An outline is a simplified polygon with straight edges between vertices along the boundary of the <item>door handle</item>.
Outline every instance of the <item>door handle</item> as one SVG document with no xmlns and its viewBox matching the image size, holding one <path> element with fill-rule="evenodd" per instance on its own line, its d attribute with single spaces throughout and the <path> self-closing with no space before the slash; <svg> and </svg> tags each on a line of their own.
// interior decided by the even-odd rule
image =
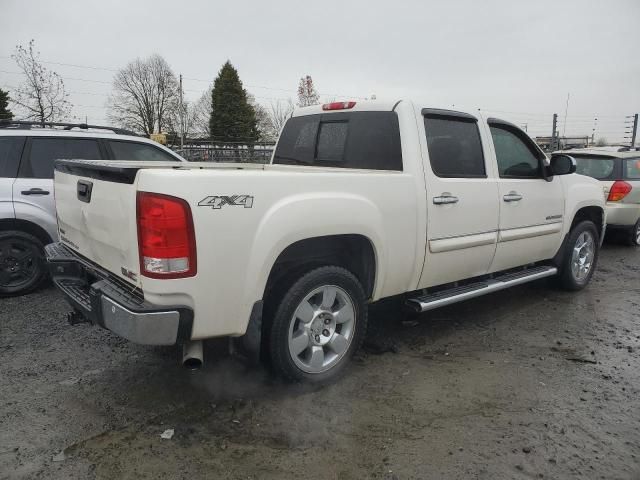
<svg viewBox="0 0 640 480">
<path fill-rule="evenodd" d="M 458 197 L 447 194 L 444 194 L 440 196 L 433 197 L 433 202 L 435 205 L 452 204 L 458 203 L 459 200 Z"/>
<path fill-rule="evenodd" d="M 516 202 L 522 200 L 523 196 L 519 194 L 516 192 L 512 191 L 502 197 L 505 202 Z"/>
<path fill-rule="evenodd" d="M 50 193 L 49 191 L 38 188 L 30 188 L 32 189 L 20 191 L 22 195 L 49 195 Z"/>
</svg>

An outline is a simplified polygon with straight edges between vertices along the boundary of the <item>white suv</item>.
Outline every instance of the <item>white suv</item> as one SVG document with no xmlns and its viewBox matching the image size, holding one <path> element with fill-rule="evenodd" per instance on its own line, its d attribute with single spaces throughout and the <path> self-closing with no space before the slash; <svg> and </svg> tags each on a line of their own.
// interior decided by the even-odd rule
<svg viewBox="0 0 640 480">
<path fill-rule="evenodd" d="M 607 225 L 607 230 L 619 230 L 624 233 L 629 244 L 635 246 L 640 246 L 640 151 L 626 147 L 594 147 L 596 148 L 576 149 L 568 150 L 564 152 L 575 158 L 577 165 L 577 173 L 589 176 L 602 182 L 604 192 L 607 199 L 606 207 Z"/>
<path fill-rule="evenodd" d="M 184 162 L 183 158 L 157 143 L 124 130 L 81 124 L 48 123 L 44 127 L 38 123 L 0 120 L 0 295 L 10 295 L 27 293 L 38 287 L 46 276 L 43 247 L 58 238 L 53 188 L 54 160 L 75 158 L 105 160 L 151 160 Z"/>
</svg>

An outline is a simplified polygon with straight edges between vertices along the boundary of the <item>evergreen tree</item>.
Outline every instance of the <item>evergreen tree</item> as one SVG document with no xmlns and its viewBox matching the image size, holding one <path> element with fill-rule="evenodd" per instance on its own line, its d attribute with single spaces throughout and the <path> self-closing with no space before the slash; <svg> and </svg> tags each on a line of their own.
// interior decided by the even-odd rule
<svg viewBox="0 0 640 480">
<path fill-rule="evenodd" d="M 209 122 L 211 139 L 221 142 L 252 142 L 258 139 L 258 131 L 255 111 L 248 101 L 247 94 L 243 87 L 236 70 L 228 60 L 220 70 L 214 82 L 211 98 L 211 114 Z"/>
<path fill-rule="evenodd" d="M 13 115 L 11 111 L 10 111 L 8 107 L 8 103 L 10 99 L 8 93 L 0 89 L 0 119 L 13 119 Z"/>
</svg>

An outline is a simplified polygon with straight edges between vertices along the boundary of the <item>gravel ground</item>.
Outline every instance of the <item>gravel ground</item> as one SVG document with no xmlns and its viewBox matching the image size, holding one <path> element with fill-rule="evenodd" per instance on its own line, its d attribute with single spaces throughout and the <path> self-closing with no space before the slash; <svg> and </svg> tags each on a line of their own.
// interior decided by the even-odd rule
<svg viewBox="0 0 640 480">
<path fill-rule="evenodd" d="M 492 479 L 571 478 L 639 479 L 640 471 L 640 250 L 606 243 L 594 281 L 584 291 L 573 294 L 556 291 L 543 281 L 425 314 L 415 322 L 403 322 L 396 312 L 380 305 L 373 314 L 385 344 L 373 338 L 339 383 L 320 389 L 282 385 L 258 369 L 249 370 L 235 360 L 220 355 L 223 345 L 209 345 L 206 368 L 193 374 L 178 367 L 175 349 L 136 346 L 94 326 L 66 324 L 67 305 L 53 288 L 23 297 L 0 300 L 0 478 L 136 478 L 239 478 L 268 479 L 295 478 L 349 479 L 470 478 Z M 175 432 L 169 440 L 159 436 L 169 428 Z"/>
</svg>

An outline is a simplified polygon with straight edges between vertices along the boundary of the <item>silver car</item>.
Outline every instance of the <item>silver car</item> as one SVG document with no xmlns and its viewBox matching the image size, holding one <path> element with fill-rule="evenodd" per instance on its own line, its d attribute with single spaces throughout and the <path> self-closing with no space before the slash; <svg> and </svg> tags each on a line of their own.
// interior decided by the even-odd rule
<svg viewBox="0 0 640 480">
<path fill-rule="evenodd" d="M 0 296 L 24 294 L 38 287 L 46 277 L 46 273 L 43 246 L 58 239 L 53 187 L 53 166 L 56 159 L 78 158 L 92 160 L 149 160 L 181 162 L 185 160 L 174 152 L 151 140 L 120 129 L 79 124 L 47 124 L 43 127 L 38 123 L 0 120 Z"/>
<path fill-rule="evenodd" d="M 640 151 L 626 147 L 596 147 L 592 148 L 567 150 L 563 152 L 575 158 L 577 166 L 577 173 L 589 176 L 601 181 L 607 200 L 606 206 L 607 230 L 622 230 L 629 244 L 636 246 L 640 245 Z"/>
</svg>

